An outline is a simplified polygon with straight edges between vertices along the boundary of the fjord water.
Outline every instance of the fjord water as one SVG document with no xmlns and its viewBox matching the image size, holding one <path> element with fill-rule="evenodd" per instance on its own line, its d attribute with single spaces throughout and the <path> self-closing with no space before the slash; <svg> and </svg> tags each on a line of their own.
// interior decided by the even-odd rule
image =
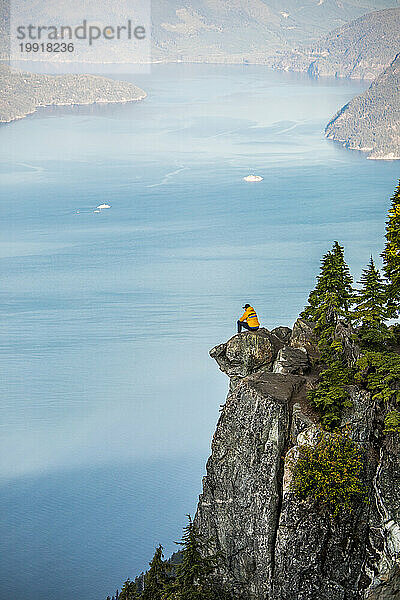
<svg viewBox="0 0 400 600">
<path fill-rule="evenodd" d="M 102 600 L 124 580 L 143 570 L 159 542 L 171 553 L 187 514 L 194 512 L 211 438 L 227 383 L 208 356 L 208 349 L 231 336 L 243 302 L 253 302 L 264 326 L 291 325 L 304 304 L 318 268 L 320 257 L 336 238 L 346 245 L 346 255 L 356 278 L 372 251 L 378 258 L 383 242 L 385 213 L 399 173 L 397 162 L 372 162 L 325 140 L 321 132 L 329 117 L 367 84 L 329 80 L 313 81 L 304 76 L 269 72 L 262 66 L 154 65 L 151 75 L 130 78 L 149 93 L 146 101 L 136 104 L 46 109 L 0 129 L 1 215 L 1 335 L 2 387 L 0 474 L 1 550 L 0 597 L 55 600 Z M 242 178 L 251 173 L 263 175 L 262 183 L 246 184 Z M 112 206 L 98 213 L 93 210 L 102 202 Z"/>
</svg>

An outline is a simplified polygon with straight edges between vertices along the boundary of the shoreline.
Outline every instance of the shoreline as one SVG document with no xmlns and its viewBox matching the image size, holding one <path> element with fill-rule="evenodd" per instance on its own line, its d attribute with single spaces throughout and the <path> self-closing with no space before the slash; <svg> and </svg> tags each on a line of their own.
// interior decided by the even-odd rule
<svg viewBox="0 0 400 600">
<path fill-rule="evenodd" d="M 112 99 L 101 99 L 93 101 L 71 102 L 56 102 L 48 104 L 40 104 L 36 105 L 34 109 L 24 113 L 24 114 L 14 116 L 9 119 L 0 119 L 0 125 L 4 125 L 9 124 L 13 122 L 21 120 L 37 112 L 41 108 L 46 108 L 54 106 L 87 106 L 97 104 L 124 104 L 132 102 L 138 102 L 143 100 L 147 97 L 147 93 L 145 92 L 138 97 L 127 99 L 116 100 Z"/>
<path fill-rule="evenodd" d="M 332 134 L 325 134 L 325 138 L 329 141 L 335 144 L 338 144 L 344 148 L 349 151 L 358 152 L 362 154 L 367 160 L 384 161 L 400 161 L 400 156 L 396 156 L 396 152 L 389 149 L 385 154 L 375 154 L 375 148 L 371 147 L 366 147 L 366 148 L 354 146 L 349 145 L 348 141 L 344 139 L 335 138 Z"/>
</svg>

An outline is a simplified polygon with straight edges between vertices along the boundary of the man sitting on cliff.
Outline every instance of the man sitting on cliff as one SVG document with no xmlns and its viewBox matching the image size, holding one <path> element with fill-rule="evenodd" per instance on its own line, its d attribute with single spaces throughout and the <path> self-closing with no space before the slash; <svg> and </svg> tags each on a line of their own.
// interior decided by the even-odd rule
<svg viewBox="0 0 400 600">
<path fill-rule="evenodd" d="M 238 333 L 241 333 L 242 328 L 251 331 L 257 331 L 259 328 L 259 323 L 256 312 L 253 307 L 248 304 L 246 304 L 242 307 L 245 311 L 243 315 L 237 322 L 238 329 Z"/>
</svg>

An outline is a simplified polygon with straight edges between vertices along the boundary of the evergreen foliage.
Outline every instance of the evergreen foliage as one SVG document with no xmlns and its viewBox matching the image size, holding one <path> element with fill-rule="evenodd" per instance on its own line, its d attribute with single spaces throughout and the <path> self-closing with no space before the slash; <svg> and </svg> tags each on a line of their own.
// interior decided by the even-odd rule
<svg viewBox="0 0 400 600">
<path fill-rule="evenodd" d="M 322 426 L 329 430 L 339 426 L 343 407 L 348 405 L 347 386 L 354 383 L 365 386 L 373 395 L 374 400 L 383 404 L 386 409 L 385 432 L 397 430 L 397 411 L 392 409 L 400 400 L 400 355 L 398 351 L 400 325 L 387 327 L 385 320 L 399 314 L 400 304 L 400 182 L 394 194 L 386 225 L 386 246 L 382 254 L 386 279 L 383 279 L 372 258 L 362 273 L 359 283 L 361 287 L 354 296 L 351 287 L 351 277 L 344 259 L 342 248 L 336 241 L 332 250 L 323 257 L 316 287 L 310 294 L 309 302 L 302 316 L 314 321 L 323 368 L 317 387 L 309 392 L 308 396 L 314 406 L 320 411 Z M 340 341 L 335 338 L 335 324 L 339 317 L 346 320 L 351 319 L 357 326 L 357 340 L 363 352 L 356 369 L 350 369 L 344 359 Z M 355 304 L 352 312 L 351 305 Z"/>
<path fill-rule="evenodd" d="M 219 590 L 215 582 L 212 581 L 210 577 L 215 571 L 220 561 L 220 556 L 210 552 L 210 542 L 203 539 L 200 535 L 189 514 L 188 516 L 189 522 L 184 529 L 182 540 L 178 543 L 182 548 L 183 557 L 182 562 L 178 565 L 174 582 L 168 586 L 163 596 L 163 600 L 222 600 L 228 597 L 223 590 Z"/>
<path fill-rule="evenodd" d="M 357 361 L 358 370 L 355 375 L 355 382 L 365 384 L 366 388 L 373 394 L 373 399 L 389 405 L 394 402 L 400 402 L 400 389 L 398 389 L 400 378 L 400 355 L 394 352 L 380 352 L 368 351 Z"/>
<path fill-rule="evenodd" d="M 352 383 L 352 370 L 346 367 L 341 359 L 331 360 L 329 366 L 320 373 L 319 382 L 316 388 L 308 392 L 308 398 L 312 404 L 319 412 L 322 426 L 327 430 L 331 431 L 340 425 L 343 408 L 351 406 L 348 390 L 347 386 Z"/>
<path fill-rule="evenodd" d="M 124 585 L 119 596 L 119 600 L 188 600 L 233 600 L 231 596 L 213 576 L 220 563 L 221 557 L 220 553 L 212 553 L 209 541 L 203 539 L 189 515 L 189 523 L 184 529 L 182 539 L 178 544 L 183 548 L 180 552 L 173 555 L 172 560 L 168 561 L 163 561 L 163 549 L 161 545 L 156 548 L 149 570 L 144 576 L 144 589 L 142 585 L 142 576 L 133 581 L 127 580 Z"/>
<path fill-rule="evenodd" d="M 398 185 L 391 200 L 391 207 L 388 213 L 388 219 L 386 222 L 386 244 L 382 254 L 383 262 L 383 267 L 384 273 L 388 281 L 388 291 L 387 298 L 391 316 L 396 316 L 399 314 L 400 298 L 400 180 Z"/>
<path fill-rule="evenodd" d="M 359 340 L 362 347 L 377 348 L 375 349 L 383 348 L 386 343 L 394 337 L 384 322 L 388 316 L 387 299 L 387 287 L 374 263 L 371 255 L 369 265 L 363 271 L 359 282 L 361 286 L 357 293 L 353 318 L 359 326 L 358 333 Z"/>
<path fill-rule="evenodd" d="M 118 597 L 117 595 L 118 600 L 138 600 L 139 596 L 137 588 L 136 583 L 128 578 L 125 582 L 123 586 L 119 595 Z"/>
<path fill-rule="evenodd" d="M 393 411 L 388 412 L 385 417 L 385 427 L 384 432 L 387 433 L 396 433 L 400 434 L 400 412 L 396 410 L 391 410 Z"/>
<path fill-rule="evenodd" d="M 151 562 L 149 563 L 150 567 L 149 571 L 144 575 L 144 590 L 141 596 L 141 600 L 161 600 L 163 592 L 167 583 L 170 581 L 169 568 L 167 563 L 163 559 L 163 549 L 161 545 L 156 548 L 154 556 Z"/>
<path fill-rule="evenodd" d="M 354 301 L 354 291 L 352 287 L 352 278 L 347 264 L 344 259 L 344 248 L 335 240 L 332 250 L 325 254 L 321 261 L 320 273 L 317 278 L 317 283 L 315 289 L 310 293 L 307 306 L 301 315 L 304 318 L 315 323 L 317 332 L 323 330 L 337 320 L 339 316 L 347 317 L 350 309 Z"/>
<path fill-rule="evenodd" d="M 310 293 L 307 306 L 301 316 L 315 323 L 315 332 L 318 338 L 318 346 L 322 361 L 327 367 L 321 372 L 318 386 L 309 392 L 308 397 L 311 402 L 320 413 L 322 425 L 328 430 L 332 430 L 340 424 L 341 414 L 344 406 L 348 405 L 348 395 L 347 386 L 351 381 L 352 373 L 348 368 L 343 358 L 343 348 L 340 340 L 336 339 L 335 332 L 339 318 L 350 319 L 350 310 L 355 298 L 350 272 L 344 258 L 344 248 L 335 240 L 332 250 L 323 256 L 320 271 L 315 289 Z"/>
<path fill-rule="evenodd" d="M 338 431 L 331 434 L 322 434 L 320 439 L 315 446 L 303 445 L 299 447 L 299 456 L 292 466 L 292 475 L 291 488 L 302 500 L 311 498 L 317 502 L 319 506 L 333 518 L 344 512 L 351 512 L 356 503 L 365 499 L 366 494 L 362 480 L 363 462 L 361 452 L 350 438 L 347 433 L 343 434 Z"/>
</svg>

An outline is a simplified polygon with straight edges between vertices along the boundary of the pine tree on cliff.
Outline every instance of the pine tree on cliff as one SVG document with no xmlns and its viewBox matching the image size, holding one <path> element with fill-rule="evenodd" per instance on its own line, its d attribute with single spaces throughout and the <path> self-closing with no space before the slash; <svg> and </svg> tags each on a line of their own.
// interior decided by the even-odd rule
<svg viewBox="0 0 400 600">
<path fill-rule="evenodd" d="M 127 579 L 124 584 L 119 595 L 118 597 L 117 595 L 118 600 L 138 600 L 139 598 L 136 583 Z"/>
<path fill-rule="evenodd" d="M 194 523 L 188 514 L 189 523 L 184 529 L 182 539 L 179 543 L 182 547 L 182 562 L 178 565 L 174 582 L 167 586 L 162 599 L 165 600 L 228 600 L 229 596 L 223 590 L 210 580 L 210 576 L 217 568 L 219 561 L 219 556 L 216 554 L 210 554 L 209 543 L 203 539 Z"/>
<path fill-rule="evenodd" d="M 384 273 L 388 281 L 388 305 L 392 317 L 397 316 L 399 312 L 400 302 L 400 181 L 391 200 L 392 203 L 388 213 L 388 219 L 386 222 L 386 244 L 382 254 L 383 262 L 383 267 Z"/>
<path fill-rule="evenodd" d="M 150 564 L 150 570 L 145 574 L 144 581 L 145 585 L 144 590 L 141 596 L 141 600 L 161 600 L 164 588 L 170 579 L 168 572 L 168 567 L 165 561 L 163 561 L 163 549 L 161 545 L 155 550 L 154 556 Z"/>
<path fill-rule="evenodd" d="M 333 324 L 338 316 L 348 317 L 350 309 L 354 301 L 354 291 L 352 287 L 352 278 L 348 266 L 345 261 L 344 256 L 344 248 L 335 240 L 332 250 L 326 253 L 323 257 L 321 261 L 320 273 L 317 278 L 317 283 L 315 289 L 310 293 L 307 306 L 300 316 L 316 323 L 317 329 L 324 329 L 329 323 Z"/>
<path fill-rule="evenodd" d="M 387 341 L 391 338 L 391 334 L 384 322 L 387 318 L 388 311 L 387 306 L 387 288 L 371 256 L 370 261 L 366 269 L 363 270 L 359 283 L 362 288 L 357 292 L 356 305 L 354 311 L 354 318 L 360 326 L 358 332 L 360 341 L 364 347 L 368 347 L 372 349 L 378 349 Z"/>
<path fill-rule="evenodd" d="M 352 278 L 348 267 L 344 259 L 344 249 L 338 242 L 334 242 L 333 249 L 323 256 L 320 271 L 315 289 L 310 293 L 308 305 L 300 316 L 315 323 L 315 332 L 318 338 L 318 346 L 325 369 L 321 371 L 318 386 L 308 392 L 308 398 L 315 407 L 319 411 L 323 427 L 327 429 L 333 429 L 339 425 L 343 408 L 347 405 L 348 397 L 348 385 L 350 381 L 350 374 L 343 356 L 343 348 L 340 340 L 336 340 L 336 328 L 339 317 L 349 320 L 351 307 L 354 302 L 355 293 L 352 287 Z"/>
</svg>

